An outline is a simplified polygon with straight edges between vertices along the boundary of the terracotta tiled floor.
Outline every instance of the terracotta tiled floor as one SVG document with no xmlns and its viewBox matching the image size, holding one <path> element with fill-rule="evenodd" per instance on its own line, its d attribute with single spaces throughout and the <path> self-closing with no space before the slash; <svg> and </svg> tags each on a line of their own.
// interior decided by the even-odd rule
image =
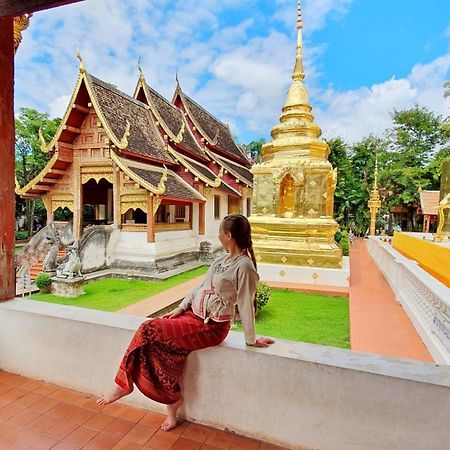
<svg viewBox="0 0 450 450">
<path fill-rule="evenodd" d="M 103 407 L 96 405 L 95 399 L 91 396 L 57 386 L 0 371 L 0 449 L 61 450 L 85 449 L 89 450 L 112 449 L 119 450 L 151 449 L 208 450 L 218 449 L 261 450 L 278 449 L 282 448 L 227 432 L 188 422 L 183 422 L 177 427 L 169 432 L 164 432 L 158 428 L 164 419 L 162 415 L 117 403 Z"/>
<path fill-rule="evenodd" d="M 351 348 L 355 350 L 430 362 L 433 360 L 401 305 L 396 300 L 393 292 L 367 250 L 367 242 L 362 239 L 357 239 L 352 246 L 350 254 L 351 277 L 350 290 L 350 322 Z"/>
</svg>

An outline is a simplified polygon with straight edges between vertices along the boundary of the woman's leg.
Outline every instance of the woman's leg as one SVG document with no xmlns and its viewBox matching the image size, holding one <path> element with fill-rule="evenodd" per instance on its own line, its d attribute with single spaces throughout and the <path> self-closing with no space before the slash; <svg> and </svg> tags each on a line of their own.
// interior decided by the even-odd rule
<svg viewBox="0 0 450 450">
<path fill-rule="evenodd" d="M 129 389 L 125 390 L 117 384 L 113 385 L 115 386 L 107 392 L 98 397 L 96 401 L 98 405 L 105 405 L 116 401 L 125 396 L 130 394 L 133 390 L 133 382 L 131 376 L 127 374 Z"/>
<path fill-rule="evenodd" d="M 172 404 L 168 405 L 167 406 L 167 410 L 168 414 L 166 419 L 161 426 L 161 429 L 165 431 L 169 431 L 177 426 L 177 423 L 176 414 L 179 408 L 182 404 L 184 400 L 183 396 L 179 400 Z"/>
</svg>

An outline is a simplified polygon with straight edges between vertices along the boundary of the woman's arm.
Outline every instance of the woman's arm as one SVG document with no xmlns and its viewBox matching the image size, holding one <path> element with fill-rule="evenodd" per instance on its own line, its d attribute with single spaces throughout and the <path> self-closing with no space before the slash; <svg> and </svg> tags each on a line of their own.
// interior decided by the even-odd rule
<svg viewBox="0 0 450 450">
<path fill-rule="evenodd" d="M 259 279 L 257 272 L 249 265 L 244 266 L 239 268 L 237 276 L 237 302 L 240 318 L 243 326 L 246 344 L 249 345 L 255 345 L 257 341 L 255 331 L 255 320 L 254 299 L 256 292 L 258 279 Z"/>
</svg>

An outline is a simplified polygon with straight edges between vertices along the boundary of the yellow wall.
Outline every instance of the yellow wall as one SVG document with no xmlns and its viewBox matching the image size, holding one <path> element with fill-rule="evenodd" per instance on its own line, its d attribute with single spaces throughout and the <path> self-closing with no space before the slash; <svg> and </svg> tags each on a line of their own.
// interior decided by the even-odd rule
<svg viewBox="0 0 450 450">
<path fill-rule="evenodd" d="M 394 232 L 393 247 L 403 255 L 418 262 L 421 267 L 448 287 L 450 287 L 450 248 L 428 241 L 400 232 Z"/>
</svg>

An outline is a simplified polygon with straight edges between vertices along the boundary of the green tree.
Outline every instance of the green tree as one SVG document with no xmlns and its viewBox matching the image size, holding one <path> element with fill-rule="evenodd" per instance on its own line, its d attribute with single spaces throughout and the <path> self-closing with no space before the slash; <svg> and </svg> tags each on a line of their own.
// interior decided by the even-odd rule
<svg viewBox="0 0 450 450">
<path fill-rule="evenodd" d="M 263 138 L 260 139 L 255 141 L 250 142 L 250 143 L 245 145 L 246 150 L 249 158 L 256 163 L 260 163 L 262 160 L 262 153 L 261 151 L 262 147 L 266 142 L 267 141 Z"/>
<path fill-rule="evenodd" d="M 22 187 L 29 183 L 45 166 L 50 158 L 50 155 L 44 153 L 40 150 L 39 133 L 40 128 L 45 139 L 48 143 L 55 134 L 60 123 L 61 119 L 49 119 L 48 114 L 42 113 L 30 108 L 21 108 L 19 116 L 15 121 L 16 135 L 15 151 L 16 167 L 16 176 L 20 186 Z M 16 210 L 24 210 L 27 217 L 27 224 L 28 234 L 32 236 L 33 226 L 33 219 L 35 208 L 35 200 L 27 200 L 17 199 L 17 205 Z"/>
</svg>

